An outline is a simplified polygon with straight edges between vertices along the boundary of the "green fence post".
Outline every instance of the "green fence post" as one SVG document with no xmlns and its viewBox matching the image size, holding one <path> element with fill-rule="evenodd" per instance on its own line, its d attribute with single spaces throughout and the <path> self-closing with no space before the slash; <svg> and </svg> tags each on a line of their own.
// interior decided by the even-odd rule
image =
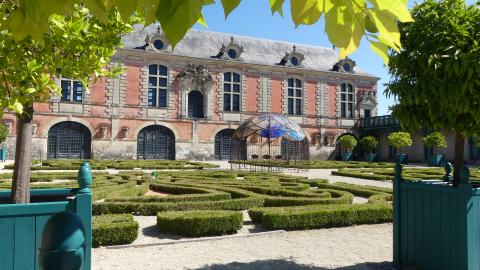
<svg viewBox="0 0 480 270">
<path fill-rule="evenodd" d="M 91 192 L 92 178 L 93 180 L 90 164 L 85 160 L 80 167 L 77 180 L 79 185 L 79 189 L 77 194 L 76 203 L 76 212 L 80 217 L 84 223 L 85 227 L 86 244 L 87 244 L 84 269 L 89 270 L 91 269 L 91 259 L 92 237 L 92 190 Z"/>
<path fill-rule="evenodd" d="M 395 176 L 393 180 L 393 263 L 396 268 L 400 266 L 400 209 L 400 196 L 401 192 L 400 191 L 400 187 L 402 179 L 402 166 L 398 161 L 395 166 Z"/>
</svg>

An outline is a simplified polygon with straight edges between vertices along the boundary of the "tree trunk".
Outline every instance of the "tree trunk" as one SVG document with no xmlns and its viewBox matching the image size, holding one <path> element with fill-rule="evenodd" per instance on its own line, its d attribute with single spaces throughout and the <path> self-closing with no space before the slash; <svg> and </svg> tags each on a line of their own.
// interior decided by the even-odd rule
<svg viewBox="0 0 480 270">
<path fill-rule="evenodd" d="M 460 172 L 463 165 L 464 157 L 464 143 L 465 139 L 463 135 L 459 133 L 456 133 L 455 138 L 455 146 L 454 165 L 453 186 L 456 188 L 461 181 L 460 176 Z"/>
<path fill-rule="evenodd" d="M 32 130 L 33 106 L 24 109 L 24 111 L 21 115 L 17 113 L 17 124 L 16 147 L 14 167 L 11 196 L 12 203 L 30 203 L 30 178 L 31 158 L 32 148 L 31 150 Z"/>
</svg>

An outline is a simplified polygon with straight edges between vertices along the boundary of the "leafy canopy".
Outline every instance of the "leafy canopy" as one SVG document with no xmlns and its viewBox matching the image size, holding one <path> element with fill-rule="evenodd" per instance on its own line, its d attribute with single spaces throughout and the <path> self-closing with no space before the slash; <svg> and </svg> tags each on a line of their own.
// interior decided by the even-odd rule
<svg viewBox="0 0 480 270">
<path fill-rule="evenodd" d="M 379 142 L 378 141 L 375 137 L 371 136 L 365 136 L 367 137 L 363 137 L 360 142 L 362 146 L 365 150 L 369 152 L 373 152 L 378 146 Z"/>
<path fill-rule="evenodd" d="M 410 133 L 406 132 L 394 132 L 390 134 L 389 134 L 387 138 L 390 145 L 397 149 L 399 149 L 403 147 L 407 147 L 412 145 L 413 142 L 412 141 Z"/>
<path fill-rule="evenodd" d="M 93 74 L 94 78 L 102 76 L 110 76 L 118 72 L 119 68 L 113 66 L 107 67 L 110 57 L 114 55 L 116 48 L 121 45 L 120 36 L 133 30 L 131 23 L 140 22 L 135 16 L 125 22 L 118 11 L 110 11 L 101 21 L 91 14 L 89 10 L 79 5 L 74 5 L 68 16 L 52 15 L 42 23 L 43 27 L 35 24 L 23 25 L 23 30 L 16 28 L 0 31 L 0 108 L 2 112 L 6 109 L 22 114 L 25 108 L 32 106 L 34 102 L 47 101 L 52 93 L 60 94 L 61 90 L 56 84 L 54 78 L 66 77 L 81 80 L 84 86 L 88 86 L 89 79 Z M 12 1 L 1 3 L 0 14 L 4 20 L 0 22 L 0 27 L 4 28 L 18 21 L 18 16 L 28 16 L 17 13 L 19 9 Z M 39 15 L 48 6 L 55 6 L 54 10 L 58 11 L 59 5 L 52 2 L 36 6 L 39 10 L 32 13 Z M 23 34 L 28 33 L 32 34 L 35 38 Z M 31 22 L 32 18 L 22 18 Z M 36 1 L 31 1 L 34 7 Z M 48 31 L 43 31 L 45 26 Z"/>
<path fill-rule="evenodd" d="M 387 95 L 395 97 L 397 104 L 391 107 L 392 112 L 401 122 L 404 127 L 411 129 L 428 128 L 432 130 L 448 130 L 467 137 L 480 133 L 480 1 L 470 7 L 461 0 L 427 0 L 417 5 L 412 9 L 412 16 L 416 19 L 414 23 L 400 24 L 403 48 L 400 53 L 393 51 L 390 56 L 389 71 L 392 76 L 386 90 Z"/>
<path fill-rule="evenodd" d="M 7 138 L 9 134 L 9 130 L 8 129 L 5 125 L 1 124 L 0 125 L 0 144 L 5 142 L 5 141 Z"/>
<path fill-rule="evenodd" d="M 447 146 L 447 142 L 445 138 L 441 132 L 432 132 L 423 138 L 424 145 L 428 147 L 433 147 L 446 148 Z"/>
<path fill-rule="evenodd" d="M 371 49 L 382 57 L 387 63 L 389 47 L 399 52 L 401 46 L 400 41 L 400 36 L 396 21 L 411 22 L 412 18 L 406 6 L 407 0 L 290 0 L 292 19 L 296 26 L 314 24 L 323 16 L 325 16 L 325 31 L 329 39 L 336 47 L 340 48 L 340 57 L 343 58 L 352 53 L 359 47 L 362 37 L 366 36 L 370 43 Z M 197 22 L 206 26 L 206 22 L 202 14 L 203 7 L 216 2 L 212 0 L 83 0 L 15 0 L 19 5 L 7 20 L 3 28 L 9 29 L 17 42 L 30 36 L 37 40 L 43 40 L 43 33 L 49 31 L 48 17 L 52 14 L 71 15 L 74 5 L 82 3 L 97 18 L 103 23 L 107 23 L 111 11 L 118 10 L 123 18 L 127 19 L 135 12 L 146 20 L 144 24 L 148 25 L 158 20 L 167 38 L 173 46 L 177 44 L 191 27 Z M 221 0 L 224 11 L 226 17 L 237 8 L 242 0 Z M 285 0 L 269 0 L 270 7 L 272 14 L 277 12 L 283 16 L 283 8 Z"/>
<path fill-rule="evenodd" d="M 346 149 L 348 151 L 352 150 L 357 145 L 357 141 L 355 137 L 351 135 L 344 135 L 339 138 L 339 141 L 342 147 Z"/>
</svg>

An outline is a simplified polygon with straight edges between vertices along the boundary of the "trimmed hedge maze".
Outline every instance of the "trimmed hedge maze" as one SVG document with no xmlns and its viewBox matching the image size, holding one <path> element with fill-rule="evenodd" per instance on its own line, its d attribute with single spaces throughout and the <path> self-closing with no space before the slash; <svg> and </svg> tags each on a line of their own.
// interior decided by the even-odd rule
<svg viewBox="0 0 480 270">
<path fill-rule="evenodd" d="M 239 164 L 245 164 L 258 166 L 262 166 L 269 167 L 267 166 L 278 167 L 290 168 L 309 169 L 330 169 L 353 168 L 393 168 L 395 163 L 385 162 L 373 162 L 351 161 L 320 160 L 300 161 L 288 161 L 256 160 L 258 161 L 250 160 L 240 160 L 238 161 L 230 161 L 230 163 Z"/>
<path fill-rule="evenodd" d="M 334 227 L 388 222 L 392 220 L 392 189 L 341 183 L 331 184 L 321 179 L 310 179 L 271 173 L 262 173 L 199 170 L 195 171 L 168 171 L 158 172 L 156 179 L 151 179 L 151 175 L 140 171 L 122 172 L 118 174 L 104 174 L 94 173 L 93 189 L 94 237 L 94 246 L 130 243 L 135 239 L 138 225 L 133 219 L 131 214 L 157 216 L 157 227 L 160 232 L 188 236 L 220 235 L 234 233 L 242 227 L 243 219 L 241 210 L 247 210 L 252 221 L 268 230 L 297 230 Z M 57 175 L 53 177 L 42 176 L 51 182 L 33 183 L 33 188 L 76 187 L 76 180 L 67 180 L 65 175 Z M 365 204 L 351 204 L 354 196 L 368 198 L 369 202 Z M 0 180 L 0 189 L 9 189 L 11 184 L 11 180 Z M 63 179 L 60 183 L 55 178 Z"/>
<path fill-rule="evenodd" d="M 115 169 L 120 170 L 145 169 L 153 169 L 164 170 L 168 169 L 175 170 L 186 170 L 210 168 L 216 168 L 219 166 L 214 164 L 177 160 L 88 160 L 93 170 Z M 31 170 L 78 170 L 83 160 L 72 160 L 45 160 L 41 162 L 38 160 L 33 160 Z M 13 169 L 13 164 L 4 166 L 7 169 Z"/>
<path fill-rule="evenodd" d="M 332 171 L 332 175 L 336 175 L 350 177 L 382 181 L 389 181 L 393 180 L 395 173 L 393 168 L 363 168 L 359 169 L 346 168 L 336 171 Z M 402 171 L 402 177 L 406 180 L 416 181 L 421 180 L 441 180 L 445 174 L 444 168 L 426 168 L 404 167 Z M 480 177 L 479 168 L 471 168 L 471 176 L 470 181 L 480 181 Z"/>
</svg>

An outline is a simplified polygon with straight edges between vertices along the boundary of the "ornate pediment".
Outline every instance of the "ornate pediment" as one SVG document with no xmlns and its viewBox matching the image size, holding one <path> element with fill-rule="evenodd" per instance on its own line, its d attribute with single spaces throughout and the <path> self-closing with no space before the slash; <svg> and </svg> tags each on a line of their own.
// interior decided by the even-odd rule
<svg viewBox="0 0 480 270">
<path fill-rule="evenodd" d="M 287 66 L 302 67 L 302 63 L 305 59 L 304 55 L 299 52 L 296 50 L 296 46 L 294 44 L 293 49 L 291 52 L 286 52 L 284 57 L 282 58 L 278 64 L 279 65 Z"/>
<path fill-rule="evenodd" d="M 356 65 L 355 61 L 347 57 L 346 58 L 339 61 L 333 66 L 332 71 L 334 71 L 346 73 L 355 73 L 354 68 Z"/>
<path fill-rule="evenodd" d="M 211 73 L 210 73 L 205 65 L 196 65 L 189 63 L 185 68 L 178 76 L 180 78 L 191 80 L 191 82 L 202 85 L 202 84 L 209 83 L 213 80 Z"/>
<path fill-rule="evenodd" d="M 377 105 L 377 104 L 374 91 L 363 91 L 360 95 L 358 102 L 361 105 Z"/>
</svg>

